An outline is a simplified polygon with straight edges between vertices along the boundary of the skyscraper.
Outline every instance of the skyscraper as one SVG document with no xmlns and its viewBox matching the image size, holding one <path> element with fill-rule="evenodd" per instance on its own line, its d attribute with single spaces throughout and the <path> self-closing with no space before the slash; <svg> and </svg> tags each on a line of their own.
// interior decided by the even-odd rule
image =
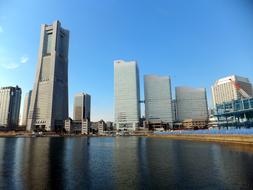
<svg viewBox="0 0 253 190">
<path fill-rule="evenodd" d="M 242 90 L 245 92 L 251 97 L 253 96 L 253 92 L 252 85 L 249 80 L 248 78 L 242 77 L 236 75 L 232 75 L 224 78 L 222 78 L 216 81 L 214 85 L 211 87 L 212 91 L 213 103 L 215 107 L 216 104 L 220 104 L 224 102 L 241 99 L 241 98 L 245 98 L 242 96 L 245 95 L 241 93 L 241 89 Z"/>
<path fill-rule="evenodd" d="M 166 123 L 170 125 L 171 127 L 173 124 L 172 108 L 171 91 L 171 83 L 170 78 L 166 76 L 146 75 L 144 77 L 144 81 L 145 103 L 145 111 L 146 121 L 152 123 Z"/>
<path fill-rule="evenodd" d="M 45 129 L 49 131 L 53 131 L 62 128 L 64 124 L 64 120 L 68 118 L 68 55 L 69 35 L 69 31 L 62 28 L 59 21 L 55 21 L 52 25 L 47 25 L 43 24 L 41 27 L 41 35 L 39 52 L 37 68 L 36 74 L 35 81 L 33 88 L 29 112 L 28 117 L 28 121 L 27 130 L 32 130 L 36 128 L 40 128 Z"/>
<path fill-rule="evenodd" d="M 176 87 L 176 98 L 177 114 L 177 118 L 180 122 L 181 121 L 188 119 L 201 120 L 207 120 L 208 118 L 208 107 L 207 102 L 206 89 L 204 88 L 200 88 L 180 87 Z"/>
<path fill-rule="evenodd" d="M 30 90 L 26 95 L 24 101 L 23 113 L 22 118 L 22 126 L 27 126 L 28 113 L 29 113 L 30 102 L 32 91 Z"/>
<path fill-rule="evenodd" d="M 122 129 L 130 130 L 134 130 L 138 127 L 139 123 L 140 115 L 140 107 L 139 100 L 140 102 L 139 85 L 139 73 L 137 64 L 135 61 L 131 61 L 127 62 L 122 60 L 115 60 L 114 63 L 114 80 L 115 108 L 114 112 L 115 116 L 115 122 L 117 130 Z"/>
<path fill-rule="evenodd" d="M 87 119 L 89 122 L 90 120 L 90 112 L 91 98 L 89 94 L 81 93 L 79 93 L 75 95 L 74 102 L 74 111 L 73 116 L 74 120 L 81 121 Z"/>
<path fill-rule="evenodd" d="M 17 86 L 15 87 L 4 87 L 0 89 L 0 127 L 4 127 L 6 128 L 13 129 L 18 126 L 19 120 L 20 107 L 21 95 L 22 91 L 20 90 L 22 89 Z"/>
</svg>

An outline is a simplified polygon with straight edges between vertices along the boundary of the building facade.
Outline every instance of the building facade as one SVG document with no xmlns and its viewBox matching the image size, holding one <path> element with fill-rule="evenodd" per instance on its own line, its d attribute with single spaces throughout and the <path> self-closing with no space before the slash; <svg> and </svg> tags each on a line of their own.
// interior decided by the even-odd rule
<svg viewBox="0 0 253 190">
<path fill-rule="evenodd" d="M 211 88 L 212 92 L 213 102 L 215 108 L 216 104 L 222 104 L 222 103 L 243 98 L 237 87 L 241 88 L 244 91 L 251 97 L 253 97 L 253 90 L 252 85 L 249 80 L 248 78 L 247 78 L 234 75 L 231 76 L 225 77 L 218 80 L 215 83 Z"/>
<path fill-rule="evenodd" d="M 200 88 L 180 87 L 176 87 L 176 99 L 177 113 L 177 117 L 178 121 L 181 121 L 189 119 L 198 120 L 208 120 L 208 106 L 207 102 L 206 89 L 204 88 Z"/>
<path fill-rule="evenodd" d="M 171 83 L 170 78 L 166 76 L 146 75 L 144 77 L 144 84 L 145 106 L 145 112 L 146 122 L 151 123 L 166 123 L 170 125 L 171 126 L 173 125 L 172 104 L 171 87 Z"/>
<path fill-rule="evenodd" d="M 80 121 L 86 119 L 89 121 L 90 121 L 90 115 L 91 99 L 90 95 L 85 93 L 79 93 L 75 95 L 74 100 L 74 109 L 73 118 L 74 120 L 78 120 Z"/>
<path fill-rule="evenodd" d="M 16 87 L 4 87 L 0 89 L 0 127 L 8 128 L 9 129 L 13 129 L 17 127 L 19 122 L 20 105 L 21 99 L 21 92 L 22 94 L 21 87 L 20 89 L 17 85 Z"/>
<path fill-rule="evenodd" d="M 106 130 L 106 123 L 102 120 L 101 119 L 98 123 L 98 134 L 104 134 L 104 133 Z"/>
<path fill-rule="evenodd" d="M 172 115 L 173 121 L 177 121 L 177 108 L 176 99 L 173 99 L 172 102 Z"/>
<path fill-rule="evenodd" d="M 30 91 L 25 95 L 24 104 L 23 111 L 22 120 L 22 124 L 20 125 L 24 126 L 27 126 L 28 115 L 29 111 L 30 103 L 32 91 Z"/>
<path fill-rule="evenodd" d="M 127 62 L 122 60 L 115 60 L 114 63 L 114 86 L 115 106 L 114 110 L 115 118 L 115 122 L 117 130 L 136 130 L 139 124 L 140 114 L 140 105 L 139 100 L 140 102 L 139 81 L 139 72 L 137 64 L 135 61 L 131 61 Z"/>
<path fill-rule="evenodd" d="M 39 53 L 35 81 L 33 88 L 28 118 L 27 130 L 31 130 L 39 128 L 44 129 L 48 131 L 54 131 L 63 128 L 64 124 L 64 120 L 68 118 L 68 55 L 69 35 L 69 31 L 62 28 L 59 21 L 55 21 L 52 25 L 47 25 L 43 24 L 41 27 L 41 35 Z"/>
</svg>

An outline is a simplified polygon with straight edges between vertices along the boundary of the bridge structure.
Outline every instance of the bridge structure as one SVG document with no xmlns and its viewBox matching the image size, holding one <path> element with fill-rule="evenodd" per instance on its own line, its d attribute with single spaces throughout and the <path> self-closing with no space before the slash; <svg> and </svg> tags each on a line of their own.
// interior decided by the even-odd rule
<svg viewBox="0 0 253 190">
<path fill-rule="evenodd" d="M 246 99 L 232 100 L 234 101 L 225 102 L 221 104 L 217 104 L 216 106 L 216 110 L 215 117 L 216 115 L 218 121 L 217 124 L 219 128 L 224 128 L 222 127 L 230 128 L 228 127 L 235 128 L 248 128 L 253 127 L 253 98 L 244 98 Z"/>
</svg>

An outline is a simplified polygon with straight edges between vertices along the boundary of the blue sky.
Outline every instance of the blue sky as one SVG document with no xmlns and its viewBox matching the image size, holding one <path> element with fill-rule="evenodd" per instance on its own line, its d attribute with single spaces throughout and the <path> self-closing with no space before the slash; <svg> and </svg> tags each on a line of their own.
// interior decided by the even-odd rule
<svg viewBox="0 0 253 190">
<path fill-rule="evenodd" d="M 77 0 L 73 1 L 53 0 L 9 0 L 0 2 L 0 86 L 18 85 L 23 89 L 23 95 L 33 87 L 39 45 L 40 27 L 42 23 L 50 24 L 57 19 L 61 21 L 63 27 L 70 30 L 69 59 L 69 100 L 70 116 L 72 115 L 74 94 L 80 92 L 86 92 L 92 95 L 92 120 L 103 118 L 107 120 L 113 120 L 113 59 L 137 60 L 140 71 L 141 97 L 143 97 L 143 74 L 149 74 L 170 75 L 172 80 L 172 91 L 177 86 L 206 87 L 208 92 L 209 106 L 213 105 L 211 101 L 210 86 L 218 79 L 228 75 L 235 74 L 247 77 L 253 82 L 253 2 L 249 0 L 138 0 Z"/>
</svg>

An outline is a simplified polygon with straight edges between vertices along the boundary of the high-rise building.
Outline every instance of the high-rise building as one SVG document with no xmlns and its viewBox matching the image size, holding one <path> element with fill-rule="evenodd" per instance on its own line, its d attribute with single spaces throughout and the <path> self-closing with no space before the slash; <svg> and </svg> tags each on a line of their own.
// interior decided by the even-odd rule
<svg viewBox="0 0 253 190">
<path fill-rule="evenodd" d="M 200 88 L 180 87 L 176 87 L 176 96 L 177 114 L 177 118 L 180 122 L 181 121 L 189 119 L 198 120 L 207 120 L 208 118 L 208 106 L 207 102 L 206 89 L 204 88 Z"/>
<path fill-rule="evenodd" d="M 64 120 L 68 118 L 68 55 L 69 35 L 69 31 L 62 28 L 59 21 L 55 21 L 52 25 L 46 25 L 44 23 L 41 27 L 41 33 L 40 44 L 37 68 L 34 86 L 33 87 L 31 100 L 28 118 L 27 130 L 32 130 L 36 128 L 41 128 L 46 130 L 51 131 L 57 130 L 63 128 L 64 124 Z"/>
<path fill-rule="evenodd" d="M 23 111 L 22 120 L 22 126 L 27 126 L 28 113 L 29 113 L 30 102 L 32 91 L 30 90 L 26 95 L 24 101 Z"/>
<path fill-rule="evenodd" d="M 0 127 L 4 127 L 6 128 L 13 129 L 17 127 L 19 122 L 20 105 L 21 97 L 21 92 L 22 94 L 21 87 L 20 89 L 17 85 L 16 87 L 4 87 L 0 89 Z"/>
<path fill-rule="evenodd" d="M 177 121 L 177 106 L 176 101 L 174 98 L 172 101 L 172 115 L 173 121 Z"/>
<path fill-rule="evenodd" d="M 171 83 L 170 78 L 166 76 L 146 75 L 144 77 L 144 81 L 145 103 L 145 113 L 146 121 L 150 123 L 168 123 L 171 127 L 173 124 L 172 106 L 171 87 Z"/>
<path fill-rule="evenodd" d="M 91 98 L 89 94 L 83 93 L 79 93 L 75 95 L 74 100 L 74 108 L 73 119 L 76 121 L 81 121 L 87 119 L 89 122 L 90 120 L 90 112 Z"/>
<path fill-rule="evenodd" d="M 244 98 L 244 94 L 246 93 L 246 96 L 252 97 L 253 95 L 253 90 L 252 85 L 249 80 L 248 78 L 242 77 L 236 75 L 232 75 L 224 78 L 222 78 L 216 81 L 214 85 L 211 87 L 212 91 L 213 102 L 214 106 L 217 104 L 221 104 L 221 103 L 239 99 Z"/>
<path fill-rule="evenodd" d="M 115 116 L 115 122 L 117 130 L 124 130 L 122 129 L 130 130 L 134 130 L 138 127 L 139 123 L 140 115 L 140 105 L 139 100 L 140 102 L 139 81 L 139 72 L 137 64 L 135 61 L 131 61 L 127 62 L 122 60 L 115 60 L 114 63 L 114 82 L 115 108 L 114 112 Z"/>
</svg>

